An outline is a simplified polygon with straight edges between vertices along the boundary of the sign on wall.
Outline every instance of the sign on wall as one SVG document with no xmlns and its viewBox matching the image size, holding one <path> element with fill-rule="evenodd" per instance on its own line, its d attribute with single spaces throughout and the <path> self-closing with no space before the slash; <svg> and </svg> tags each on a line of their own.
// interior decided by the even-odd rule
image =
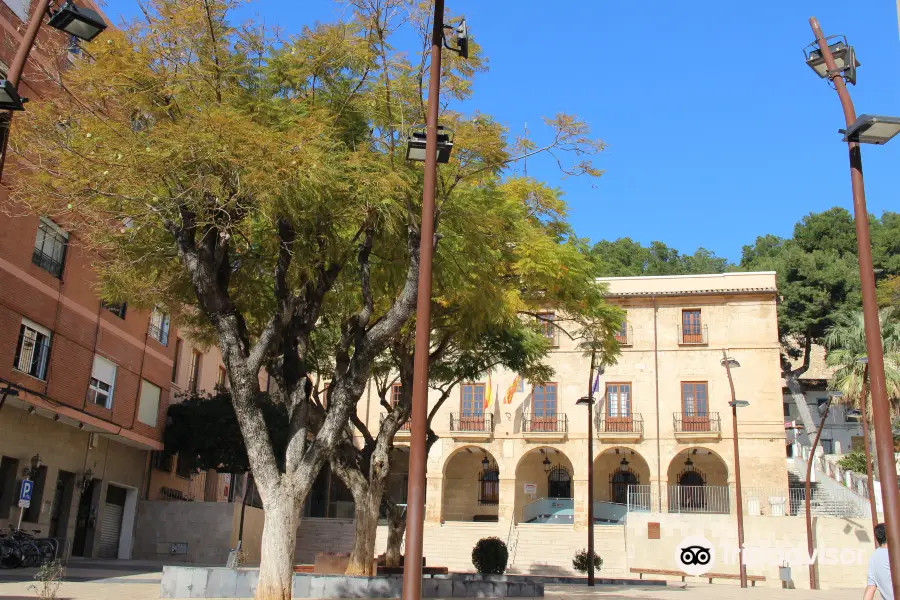
<svg viewBox="0 0 900 600">
<path fill-rule="evenodd" d="M 528 495 L 536 495 L 537 491 L 537 485 L 532 483 L 528 483 L 524 484 L 524 493 Z"/>
</svg>

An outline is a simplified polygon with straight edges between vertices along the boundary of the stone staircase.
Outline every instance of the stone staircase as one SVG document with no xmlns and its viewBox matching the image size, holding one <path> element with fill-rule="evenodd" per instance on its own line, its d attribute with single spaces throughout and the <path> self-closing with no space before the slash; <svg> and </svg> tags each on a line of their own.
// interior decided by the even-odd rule
<svg viewBox="0 0 900 600">
<path fill-rule="evenodd" d="M 816 516 L 855 515 L 860 512 L 859 502 L 851 499 L 846 499 L 847 494 L 843 494 L 844 498 L 836 498 L 818 481 L 812 481 L 810 485 L 811 499 L 810 503 L 811 513 Z M 789 514 L 796 515 L 805 515 L 805 490 L 806 472 L 801 472 L 795 462 L 790 461 L 788 468 L 789 487 L 790 491 Z M 819 473 L 819 477 L 825 476 Z"/>
<path fill-rule="evenodd" d="M 572 561 L 577 551 L 587 548 L 587 531 L 583 529 L 576 529 L 571 525 L 521 523 L 515 528 L 510 541 L 510 558 L 508 572 L 516 574 L 575 576 L 581 575 L 572 569 Z M 625 577 L 627 572 L 627 554 L 625 550 L 625 535 L 624 526 L 618 525 L 595 526 L 595 551 L 604 561 L 601 570 L 596 576 Z"/>
</svg>

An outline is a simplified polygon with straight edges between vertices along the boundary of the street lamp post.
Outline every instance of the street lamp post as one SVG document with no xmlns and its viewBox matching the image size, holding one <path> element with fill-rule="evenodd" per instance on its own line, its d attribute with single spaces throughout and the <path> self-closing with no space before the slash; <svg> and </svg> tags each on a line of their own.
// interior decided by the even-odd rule
<svg viewBox="0 0 900 600">
<path fill-rule="evenodd" d="M 891 413 L 886 391 L 884 364 L 869 227 L 859 143 L 885 143 L 900 129 L 900 123 L 892 123 L 872 117 L 858 119 L 843 76 L 845 68 L 856 63 L 852 60 L 839 70 L 816 17 L 812 17 L 809 21 L 826 68 L 825 77 L 831 81 L 837 91 L 843 110 L 847 128 L 845 139 L 848 143 L 862 295 L 873 416 L 885 519 L 894 597 L 900 597 L 900 492 L 894 457 Z"/>
<path fill-rule="evenodd" d="M 587 406 L 588 410 L 588 484 L 587 504 L 588 536 L 587 559 L 588 557 L 587 586 L 595 586 L 594 559 L 594 526 L 593 503 L 593 434 L 592 430 L 593 412 L 593 380 L 595 367 L 596 351 L 592 347 L 588 386 L 588 395 L 579 399 L 576 404 L 582 406 Z"/>
<path fill-rule="evenodd" d="M 740 367 L 739 363 L 735 359 L 728 357 L 727 352 L 723 349 L 722 365 L 725 367 L 731 393 L 731 400 L 728 404 L 732 407 L 733 427 L 733 444 L 735 471 L 737 528 L 738 538 L 740 583 L 742 588 L 747 588 L 747 576 L 744 558 L 744 534 L 742 490 L 739 449 L 737 408 L 749 406 L 749 402 L 736 400 L 735 389 L 731 372 L 731 366 Z"/>
<path fill-rule="evenodd" d="M 8 114 L 2 117 L 2 148 L 0 148 L 0 179 L 1 181 L 6 158 L 9 132 L 13 111 L 24 110 L 24 103 L 28 101 L 19 95 L 18 90 L 24 68 L 46 14 L 50 8 L 51 0 L 37 0 L 22 41 L 17 50 L 8 72 L 6 80 L 0 81 L 0 108 L 7 110 Z M 76 6 L 68 0 L 62 7 L 51 12 L 49 24 L 53 27 L 85 41 L 90 41 L 106 28 L 106 24 L 98 13 L 93 10 Z"/>
<path fill-rule="evenodd" d="M 445 143 L 450 140 L 439 140 L 438 123 L 440 100 L 441 51 L 444 40 L 444 0 L 435 0 L 434 9 L 424 156 L 420 158 L 416 152 L 408 150 L 408 158 L 414 160 L 424 158 L 424 183 L 420 230 L 420 245 L 412 403 L 406 537 L 402 592 L 402 600 L 420 600 L 421 595 L 426 476 L 427 395 L 430 346 L 430 330 L 433 252 L 435 245 L 434 221 L 437 168 L 440 141 Z M 467 56 L 468 46 L 467 31 L 458 31 L 458 48 L 449 48 Z M 450 148 L 442 158 L 448 161 Z"/>
</svg>

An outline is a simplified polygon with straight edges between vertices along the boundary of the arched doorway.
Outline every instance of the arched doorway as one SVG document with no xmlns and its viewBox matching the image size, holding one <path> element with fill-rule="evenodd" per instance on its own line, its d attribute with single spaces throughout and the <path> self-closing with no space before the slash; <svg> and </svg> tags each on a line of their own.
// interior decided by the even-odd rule
<svg viewBox="0 0 900 600">
<path fill-rule="evenodd" d="M 487 449 L 477 446 L 468 446 L 458 449 L 448 458 L 444 465 L 442 521 L 479 521 L 484 522 L 497 521 L 500 501 L 500 472 L 497 461 Z"/>
<path fill-rule="evenodd" d="M 612 502 L 618 504 L 626 504 L 628 499 L 628 485 L 640 485 L 640 480 L 637 474 L 631 469 L 627 467 L 621 467 L 610 475 L 610 497 Z"/>
<path fill-rule="evenodd" d="M 703 448 L 691 448 L 681 452 L 670 462 L 669 473 L 668 502 L 669 512 L 685 512 L 726 514 L 730 512 L 730 490 L 728 486 L 726 463 L 713 451 Z"/>
<path fill-rule="evenodd" d="M 559 523 L 574 523 L 574 482 L 576 475 L 572 462 L 562 451 L 553 447 L 545 446 L 532 449 L 521 456 L 516 467 L 515 498 L 514 513 L 516 522 Z"/>
<path fill-rule="evenodd" d="M 571 475 L 564 465 L 559 464 L 552 467 L 548 475 L 548 498 L 573 498 L 572 494 Z"/>
</svg>

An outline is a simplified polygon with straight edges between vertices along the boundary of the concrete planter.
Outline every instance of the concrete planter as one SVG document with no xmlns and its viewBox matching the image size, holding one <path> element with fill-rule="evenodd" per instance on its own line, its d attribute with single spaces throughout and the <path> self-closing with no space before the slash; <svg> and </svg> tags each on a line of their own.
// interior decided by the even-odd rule
<svg viewBox="0 0 900 600">
<path fill-rule="evenodd" d="M 212 567 L 165 566 L 163 570 L 159 598 L 252 598 L 258 581 L 258 569 L 234 569 Z M 449 574 L 423 578 L 422 596 L 430 598 L 441 597 L 497 598 L 514 597 L 544 597 L 544 583 L 527 576 L 512 576 L 461 574 Z M 360 577 L 303 573 L 294 573 L 292 588 L 292 598 L 397 598 L 401 596 L 402 576 Z"/>
</svg>

